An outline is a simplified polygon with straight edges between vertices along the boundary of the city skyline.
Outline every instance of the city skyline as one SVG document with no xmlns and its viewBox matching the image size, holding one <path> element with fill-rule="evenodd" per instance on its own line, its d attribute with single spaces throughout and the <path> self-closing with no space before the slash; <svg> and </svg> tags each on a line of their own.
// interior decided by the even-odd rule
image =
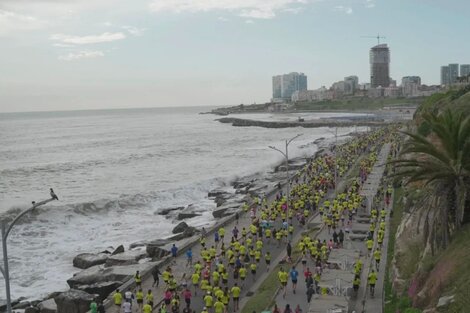
<svg viewBox="0 0 470 313">
<path fill-rule="evenodd" d="M 309 78 L 309 90 L 328 86 L 349 75 L 358 75 L 360 84 L 369 81 L 368 50 L 377 43 L 375 38 L 361 38 L 379 33 L 387 38 L 380 43 L 387 43 L 394 54 L 389 76 L 398 81 L 405 76 L 418 75 L 426 85 L 440 84 L 439 67 L 443 64 L 456 63 L 467 64 L 470 43 L 462 39 L 469 24 L 465 13 L 470 9 L 470 4 L 462 0 L 447 4 L 437 1 L 403 1 L 389 2 L 374 0 L 341 1 L 291 0 L 259 0 L 247 1 L 223 0 L 215 2 L 203 0 L 151 0 L 135 3 L 122 0 L 66 1 L 59 3 L 43 0 L 4 0 L 0 5 L 0 47 L 2 51 L 0 82 L 0 112 L 88 109 L 202 105 L 228 105 L 268 101 L 272 92 L 271 77 L 279 73 L 302 72 Z"/>
</svg>

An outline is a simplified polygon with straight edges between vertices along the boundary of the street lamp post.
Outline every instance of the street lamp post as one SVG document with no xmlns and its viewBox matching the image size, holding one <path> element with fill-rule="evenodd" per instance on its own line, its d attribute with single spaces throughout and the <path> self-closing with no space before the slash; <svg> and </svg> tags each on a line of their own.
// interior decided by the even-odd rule
<svg viewBox="0 0 470 313">
<path fill-rule="evenodd" d="M 286 165 L 286 172 L 287 184 L 286 201 L 287 199 L 286 206 L 286 213 L 288 217 L 289 210 L 289 206 L 290 188 L 289 166 L 288 164 L 289 160 L 288 155 L 288 147 L 291 142 L 295 139 L 303 135 L 299 134 L 289 140 L 285 140 L 285 152 L 284 152 L 277 148 L 273 146 L 268 147 L 279 152 L 285 157 Z"/>
<path fill-rule="evenodd" d="M 26 214 L 38 207 L 57 199 L 55 198 L 52 198 L 45 200 L 38 203 L 32 202 L 33 206 L 19 214 L 8 226 L 7 221 L 3 220 L 1 222 L 1 234 L 2 238 L 3 258 L 3 262 L 4 264 L 2 268 L 0 265 L 0 271 L 4 277 L 5 283 L 6 294 L 7 308 L 7 313 L 11 313 L 12 311 L 11 301 L 10 286 L 10 281 L 8 261 L 7 244 L 8 236 L 12 228 L 17 222 L 20 219 Z"/>
</svg>

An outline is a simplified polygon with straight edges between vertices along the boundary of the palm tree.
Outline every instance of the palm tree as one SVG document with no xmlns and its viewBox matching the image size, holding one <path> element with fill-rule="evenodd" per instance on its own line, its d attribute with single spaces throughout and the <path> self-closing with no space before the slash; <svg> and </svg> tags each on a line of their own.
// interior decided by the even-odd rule
<svg viewBox="0 0 470 313">
<path fill-rule="evenodd" d="M 470 214 L 468 205 L 470 184 L 470 116 L 466 116 L 460 112 L 448 109 L 441 113 L 423 113 L 423 120 L 429 125 L 431 132 L 427 137 L 409 132 L 404 132 L 409 138 L 401 153 L 401 158 L 391 162 L 398 166 L 398 171 L 395 176 L 404 180 L 405 184 L 417 183 L 423 185 L 429 196 L 424 207 L 427 214 L 426 218 L 431 217 L 433 221 L 430 226 L 436 231 L 441 230 L 441 238 L 443 246 L 447 246 L 451 233 L 462 226 L 464 221 L 468 221 Z"/>
</svg>

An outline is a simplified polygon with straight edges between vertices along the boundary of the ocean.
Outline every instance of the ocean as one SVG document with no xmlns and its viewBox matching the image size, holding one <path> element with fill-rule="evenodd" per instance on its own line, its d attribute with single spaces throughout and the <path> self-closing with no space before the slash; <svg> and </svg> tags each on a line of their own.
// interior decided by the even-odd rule
<svg viewBox="0 0 470 313">
<path fill-rule="evenodd" d="M 270 129 L 255 127 L 235 127 L 215 121 L 216 116 L 197 114 L 213 108 L 189 107 L 185 108 L 167 108 L 19 113 L 0 114 L 0 216 L 11 216 L 30 206 L 31 202 L 49 199 L 49 187 L 53 188 L 60 199 L 38 209 L 22 219 L 11 232 L 8 243 L 12 298 L 38 299 L 52 292 L 67 290 L 66 280 L 79 270 L 72 266 L 73 256 L 85 252 L 98 252 L 110 246 L 127 245 L 137 241 L 158 239 L 170 235 L 173 227 L 178 223 L 155 213 L 165 208 L 192 205 L 204 209 L 204 215 L 187 220 L 189 225 L 200 227 L 215 223 L 211 213 L 216 205 L 206 196 L 209 191 L 218 188 L 230 189 L 230 183 L 239 177 L 268 171 L 282 160 L 283 156 L 267 147 L 271 145 L 283 149 L 283 141 L 300 133 L 304 134 L 290 145 L 289 156 L 310 156 L 318 149 L 312 142 L 321 137 L 332 139 L 334 131 L 326 128 L 302 128 Z M 350 115 L 345 113 L 310 113 L 306 114 L 256 114 L 249 117 L 266 120 L 331 117 Z M 340 128 L 337 135 L 346 135 L 356 129 Z M 0 279 L 0 300 L 5 298 L 4 282 Z"/>
</svg>

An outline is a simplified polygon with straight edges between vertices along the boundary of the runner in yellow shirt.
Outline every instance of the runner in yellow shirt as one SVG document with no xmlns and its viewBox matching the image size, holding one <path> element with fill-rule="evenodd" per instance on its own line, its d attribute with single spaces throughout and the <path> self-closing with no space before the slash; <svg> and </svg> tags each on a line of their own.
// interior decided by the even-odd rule
<svg viewBox="0 0 470 313">
<path fill-rule="evenodd" d="M 234 311 L 238 311 L 239 307 L 239 299 L 241 291 L 240 286 L 239 288 L 236 282 L 234 285 L 235 286 L 231 288 L 231 292 L 234 304 Z"/>
</svg>

